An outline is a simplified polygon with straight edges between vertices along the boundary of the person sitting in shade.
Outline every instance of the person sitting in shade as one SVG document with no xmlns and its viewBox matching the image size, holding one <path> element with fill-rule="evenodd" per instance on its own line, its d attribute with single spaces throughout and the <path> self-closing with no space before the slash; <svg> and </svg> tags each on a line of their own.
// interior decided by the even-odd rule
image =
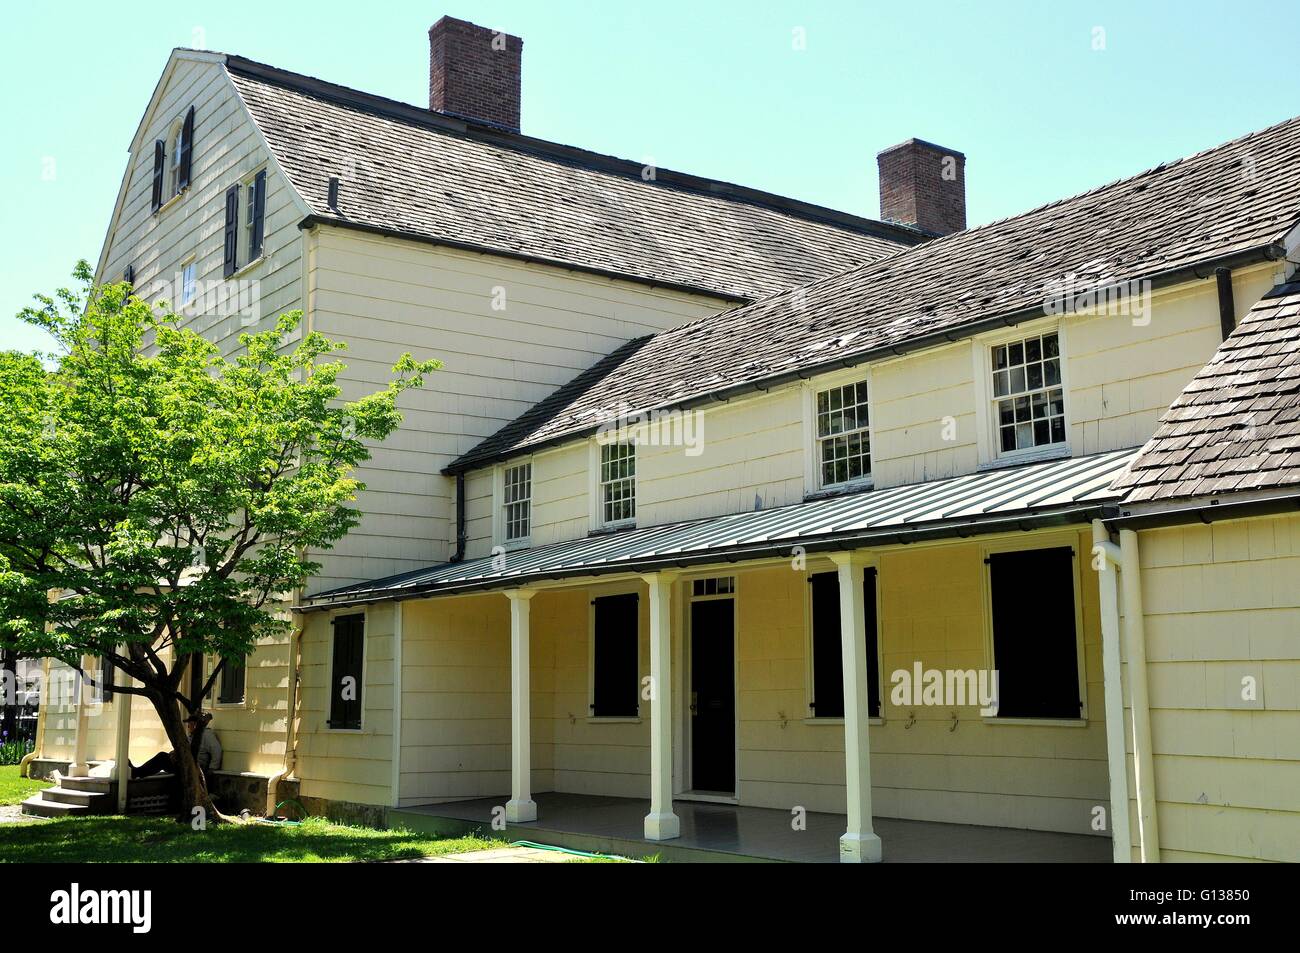
<svg viewBox="0 0 1300 953">
<path fill-rule="evenodd" d="M 219 770 L 222 762 L 222 747 L 216 733 L 207 727 L 212 719 L 211 713 L 199 710 L 193 713 L 184 722 L 190 740 L 191 750 L 205 778 L 209 770 Z M 138 767 L 131 765 L 131 778 L 136 779 L 164 773 L 174 773 L 176 769 L 174 752 L 160 752 Z"/>
</svg>

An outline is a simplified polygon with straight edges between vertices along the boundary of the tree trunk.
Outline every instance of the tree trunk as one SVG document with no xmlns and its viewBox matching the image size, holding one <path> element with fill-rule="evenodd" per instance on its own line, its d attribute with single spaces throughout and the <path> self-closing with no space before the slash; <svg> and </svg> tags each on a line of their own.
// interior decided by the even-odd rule
<svg viewBox="0 0 1300 953">
<path fill-rule="evenodd" d="M 161 696 L 152 700 L 173 749 L 173 759 L 178 777 L 179 797 L 179 820 L 192 824 L 196 817 L 202 817 L 204 825 L 228 822 L 232 819 L 217 810 L 210 797 L 205 780 L 191 749 L 190 739 L 186 731 L 179 701 L 175 698 Z M 195 808 L 201 809 L 202 814 L 196 814 Z"/>
</svg>

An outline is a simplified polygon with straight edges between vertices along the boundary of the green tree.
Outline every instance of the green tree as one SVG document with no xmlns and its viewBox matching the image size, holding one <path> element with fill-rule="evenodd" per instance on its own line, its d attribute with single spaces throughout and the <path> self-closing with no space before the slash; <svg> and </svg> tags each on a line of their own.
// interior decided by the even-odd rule
<svg viewBox="0 0 1300 953">
<path fill-rule="evenodd" d="M 355 467 L 369 457 L 367 442 L 383 441 L 399 425 L 398 396 L 441 364 L 402 356 L 387 387 L 354 401 L 342 401 L 337 379 L 344 365 L 329 357 L 346 346 L 315 333 L 299 334 L 301 313 L 283 314 L 272 330 L 241 335 L 238 353 L 225 358 L 214 344 L 184 327 L 166 304 L 151 307 L 122 284 L 94 287 L 89 267 L 82 261 L 74 273 L 82 289 L 41 296 L 18 317 L 47 331 L 57 343 L 56 354 L 0 354 L 0 641 L 27 656 L 52 656 L 81 669 L 83 657 L 101 658 L 139 683 L 114 692 L 143 695 L 153 704 L 175 752 L 185 814 L 197 806 L 219 820 L 186 738 L 183 713 L 199 708 L 225 662 L 249 654 L 257 641 L 289 630 L 288 602 L 318 567 L 307 554 L 329 548 L 357 524 Z M 183 683 L 189 660 L 199 652 L 221 659 L 198 695 Z"/>
</svg>

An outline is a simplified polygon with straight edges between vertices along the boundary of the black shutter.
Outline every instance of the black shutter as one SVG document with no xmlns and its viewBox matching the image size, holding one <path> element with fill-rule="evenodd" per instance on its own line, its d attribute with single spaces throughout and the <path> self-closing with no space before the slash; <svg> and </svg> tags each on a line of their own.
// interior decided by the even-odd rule
<svg viewBox="0 0 1300 953">
<path fill-rule="evenodd" d="M 160 209 L 162 202 L 166 154 L 166 144 L 161 140 L 157 140 L 155 144 L 151 202 L 151 211 L 155 212 Z"/>
<path fill-rule="evenodd" d="M 359 729 L 361 725 L 362 673 L 364 650 L 364 615 L 350 615 L 334 618 L 333 623 L 333 649 L 330 705 L 328 727 L 333 728 Z M 345 692 L 350 677 L 354 690 L 355 698 L 345 698 Z"/>
<path fill-rule="evenodd" d="M 639 646 L 638 595 L 628 594 L 594 599 L 593 696 L 591 710 L 593 715 L 599 717 L 632 717 L 638 715 L 639 699 Z"/>
<path fill-rule="evenodd" d="M 878 642 L 877 589 L 877 570 L 873 567 L 867 567 L 864 574 L 864 597 L 868 690 L 868 712 L 870 717 L 879 717 L 881 713 L 881 684 L 879 668 L 880 655 Z"/>
<path fill-rule="evenodd" d="M 843 651 L 841 637 L 838 572 L 826 572 L 811 576 L 813 612 L 813 703 L 814 717 L 844 717 L 843 677 Z M 879 667 L 877 598 L 877 569 L 868 566 L 864 572 L 864 623 L 866 643 L 868 713 L 870 717 L 879 717 L 881 713 L 881 689 Z"/>
<path fill-rule="evenodd" d="M 226 659 L 222 668 L 221 681 L 218 697 L 219 703 L 238 703 L 243 701 L 245 697 L 246 667 L 246 658 L 241 656 L 237 659 Z"/>
<path fill-rule="evenodd" d="M 223 266 L 223 276 L 228 278 L 234 274 L 237 268 L 238 220 L 239 186 L 235 185 L 228 188 L 225 194 L 224 251 Z"/>
<path fill-rule="evenodd" d="M 259 171 L 250 187 L 254 189 L 252 220 L 248 256 L 250 262 L 261 256 L 263 247 L 266 177 L 266 171 Z"/>
<path fill-rule="evenodd" d="M 133 265 L 128 265 L 124 271 L 122 281 L 128 285 L 128 297 L 134 293 L 134 270 Z"/>
<path fill-rule="evenodd" d="M 99 689 L 99 695 L 102 702 L 107 703 L 113 699 L 115 683 L 114 670 L 109 655 L 105 654 L 100 658 Z"/>
<path fill-rule="evenodd" d="M 1074 561 L 1071 547 L 991 554 L 989 558 L 995 668 L 998 672 L 998 716 L 1037 718 L 1079 718 L 1081 713 L 1074 597 Z"/>
<path fill-rule="evenodd" d="M 837 571 L 811 575 L 812 606 L 813 699 L 811 705 L 815 717 L 844 717 L 844 708 L 842 666 L 842 648 L 840 638 L 840 614 Z"/>
<path fill-rule="evenodd" d="M 183 124 L 181 134 L 178 176 L 178 191 L 186 188 L 190 185 L 191 175 L 195 113 L 194 107 L 192 105 L 187 112 Z"/>
</svg>

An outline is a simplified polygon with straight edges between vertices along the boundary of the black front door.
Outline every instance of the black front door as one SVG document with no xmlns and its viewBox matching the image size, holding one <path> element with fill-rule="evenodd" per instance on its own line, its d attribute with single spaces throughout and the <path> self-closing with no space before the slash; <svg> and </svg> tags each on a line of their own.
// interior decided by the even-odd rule
<svg viewBox="0 0 1300 953">
<path fill-rule="evenodd" d="M 692 788 L 697 791 L 732 793 L 735 789 L 735 698 L 733 601 L 729 599 L 711 599 L 691 603 L 691 716 Z"/>
</svg>

